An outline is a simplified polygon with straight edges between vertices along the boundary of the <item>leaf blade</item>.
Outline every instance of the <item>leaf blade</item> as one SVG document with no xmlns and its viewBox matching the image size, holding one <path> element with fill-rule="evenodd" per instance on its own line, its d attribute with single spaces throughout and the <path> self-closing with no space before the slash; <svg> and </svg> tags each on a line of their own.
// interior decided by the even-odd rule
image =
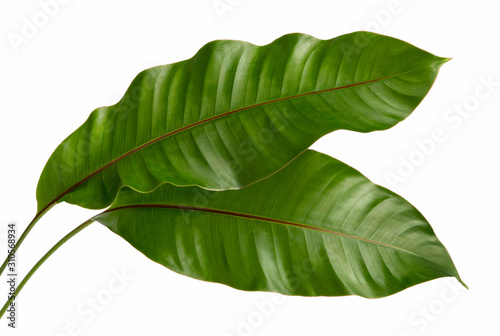
<svg viewBox="0 0 500 336">
<path fill-rule="evenodd" d="M 119 188 L 125 185 L 141 191 L 150 191 L 165 182 L 181 185 L 197 185 L 208 189 L 219 190 L 240 188 L 268 176 L 288 163 L 323 135 L 337 129 L 347 129 L 363 132 L 385 129 L 404 119 L 418 104 L 430 88 L 444 59 L 437 57 L 399 40 L 360 31 L 323 42 L 307 35 L 290 34 L 262 47 L 238 41 L 215 41 L 208 44 L 189 60 L 145 70 L 136 77 L 120 102 L 115 105 L 96 109 L 86 122 L 57 148 L 45 166 L 37 188 L 39 212 L 56 202 L 64 201 L 94 209 L 106 207 L 112 202 Z M 346 44 L 352 45 L 358 53 L 344 54 L 341 47 Z M 359 43 L 360 37 L 369 42 Z"/>
<path fill-rule="evenodd" d="M 273 291 L 291 295 L 316 296 L 359 295 L 365 297 L 379 297 L 389 295 L 421 282 L 444 276 L 453 276 L 461 281 L 448 253 L 439 241 L 423 216 L 405 200 L 391 192 L 374 184 L 352 168 L 328 156 L 308 150 L 281 171 L 263 181 L 236 191 L 215 192 L 193 187 L 177 187 L 167 184 L 148 194 L 137 193 L 128 188 L 121 190 L 110 209 L 94 218 L 122 237 L 149 258 L 179 273 L 203 280 L 222 283 L 239 289 Z"/>
</svg>

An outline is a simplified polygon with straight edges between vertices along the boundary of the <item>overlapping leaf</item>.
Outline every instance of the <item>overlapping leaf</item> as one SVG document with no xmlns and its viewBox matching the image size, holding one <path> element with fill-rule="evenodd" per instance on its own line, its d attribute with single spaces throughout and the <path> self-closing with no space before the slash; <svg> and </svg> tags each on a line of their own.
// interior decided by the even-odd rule
<svg viewBox="0 0 500 336">
<path fill-rule="evenodd" d="M 136 77 L 121 101 L 115 105 L 96 109 L 85 123 L 58 146 L 43 170 L 37 189 L 38 211 L 37 218 L 55 203 L 63 201 L 94 209 L 103 208 L 111 204 L 119 188 L 125 185 L 140 191 L 150 191 L 165 182 L 181 185 L 195 185 L 214 190 L 239 188 L 264 178 L 281 168 L 326 133 L 339 129 L 367 132 L 389 128 L 408 116 L 428 92 L 440 67 L 447 59 L 437 57 L 400 40 L 367 32 L 357 32 L 325 41 L 301 34 L 286 35 L 265 46 L 257 46 L 239 41 L 217 41 L 207 44 L 190 60 L 145 70 Z"/>
<path fill-rule="evenodd" d="M 336 296 L 353 294 L 371 298 L 389 295 L 419 283 L 440 277 L 452 276 L 461 281 L 447 251 L 437 238 L 425 218 L 403 198 L 371 182 L 354 169 L 326 155 L 308 150 L 282 170 L 264 180 L 237 191 L 210 191 L 194 187 L 181 187 L 165 184 L 150 193 L 139 193 L 127 188 L 122 189 L 109 210 L 94 218 L 125 239 L 151 259 L 177 272 L 199 279 L 222 283 L 245 290 L 273 291 L 286 294 L 310 296 Z"/>
</svg>

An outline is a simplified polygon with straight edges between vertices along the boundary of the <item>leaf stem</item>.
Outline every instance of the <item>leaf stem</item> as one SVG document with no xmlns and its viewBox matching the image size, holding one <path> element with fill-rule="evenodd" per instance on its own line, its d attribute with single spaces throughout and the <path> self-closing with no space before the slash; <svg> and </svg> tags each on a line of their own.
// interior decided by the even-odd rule
<svg viewBox="0 0 500 336">
<path fill-rule="evenodd" d="M 37 213 L 33 219 L 23 232 L 21 236 L 16 243 L 15 247 L 13 248 L 11 253 L 8 254 L 6 258 L 2 265 L 0 267 L 0 276 L 2 275 L 9 262 L 10 258 L 9 259 L 10 255 L 16 253 L 19 248 L 24 240 L 35 225 L 55 204 L 55 203 L 50 206 Z"/>
<path fill-rule="evenodd" d="M 31 277 L 44 262 L 60 247 L 67 241 L 75 235 L 94 222 L 91 218 L 77 227 L 72 231 L 65 236 L 50 249 L 33 267 L 27 274 L 16 289 L 13 295 L 12 294 L 3 307 L 0 311 L 0 319 L 6 311 L 13 300 L 14 300 Z M 29 226 L 24 232 L 28 231 Z"/>
</svg>

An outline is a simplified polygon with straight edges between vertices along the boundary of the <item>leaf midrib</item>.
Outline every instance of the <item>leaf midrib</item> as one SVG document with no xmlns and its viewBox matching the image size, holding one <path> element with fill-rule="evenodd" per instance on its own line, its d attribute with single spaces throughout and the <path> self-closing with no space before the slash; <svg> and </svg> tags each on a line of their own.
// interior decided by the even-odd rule
<svg viewBox="0 0 500 336">
<path fill-rule="evenodd" d="M 248 219 L 274 223 L 284 225 L 326 233 L 335 235 L 377 245 L 394 249 L 420 257 L 418 254 L 397 246 L 390 244 L 337 231 L 326 229 L 305 224 L 299 223 L 273 218 L 251 214 L 227 210 L 211 208 L 170 204 L 132 204 L 109 209 L 94 217 L 94 219 L 103 214 L 121 210 L 137 208 L 157 208 L 164 209 L 183 210 L 203 212 Z"/>
<path fill-rule="evenodd" d="M 145 148 L 166 138 L 197 126 L 203 124 L 243 111 L 265 105 L 273 104 L 278 102 L 297 98 L 309 95 L 319 94 L 327 92 L 349 88 L 382 81 L 409 73 L 413 71 L 417 71 L 417 69 L 413 70 L 365 81 L 332 88 L 308 92 L 291 96 L 279 98 L 272 100 L 263 102 L 233 110 L 187 125 L 158 137 L 130 150 L 101 167 L 85 177 L 63 192 L 46 205 L 44 208 L 37 213 L 34 219 L 38 217 L 50 207 L 79 186 L 106 169 L 125 158 Z"/>
</svg>

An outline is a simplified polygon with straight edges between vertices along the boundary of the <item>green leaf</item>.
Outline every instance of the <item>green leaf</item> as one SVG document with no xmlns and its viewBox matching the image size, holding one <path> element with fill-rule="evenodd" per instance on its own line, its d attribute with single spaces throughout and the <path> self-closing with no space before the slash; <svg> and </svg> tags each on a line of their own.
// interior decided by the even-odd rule
<svg viewBox="0 0 500 336">
<path fill-rule="evenodd" d="M 211 191 L 193 187 L 181 187 L 165 184 L 150 193 L 139 193 L 127 188 L 121 189 L 113 205 L 102 214 L 93 218 L 109 228 L 151 259 L 177 272 L 194 278 L 221 283 L 243 290 L 273 291 L 285 294 L 309 296 L 337 296 L 354 294 L 370 298 L 386 296 L 422 282 L 441 277 L 455 277 L 462 282 L 447 251 L 437 238 L 425 218 L 403 198 L 371 182 L 356 170 L 332 158 L 309 149 L 282 170 L 264 180 L 240 190 Z"/>
<path fill-rule="evenodd" d="M 96 109 L 85 123 L 59 145 L 46 164 L 37 186 L 38 214 L 42 213 L 56 203 L 63 201 L 98 210 L 111 204 L 119 188 L 125 185 L 143 192 L 150 191 L 165 182 L 183 186 L 194 185 L 213 190 L 237 189 L 267 177 L 295 158 L 323 135 L 338 129 L 346 129 L 361 132 L 387 129 L 407 117 L 421 101 L 433 84 L 439 68 L 448 59 L 435 56 L 400 40 L 367 32 L 356 32 L 325 41 L 301 34 L 286 35 L 265 46 L 256 46 L 246 42 L 225 40 L 208 43 L 191 59 L 173 64 L 155 67 L 141 72 L 134 80 L 123 98 L 115 105 Z"/>
</svg>

